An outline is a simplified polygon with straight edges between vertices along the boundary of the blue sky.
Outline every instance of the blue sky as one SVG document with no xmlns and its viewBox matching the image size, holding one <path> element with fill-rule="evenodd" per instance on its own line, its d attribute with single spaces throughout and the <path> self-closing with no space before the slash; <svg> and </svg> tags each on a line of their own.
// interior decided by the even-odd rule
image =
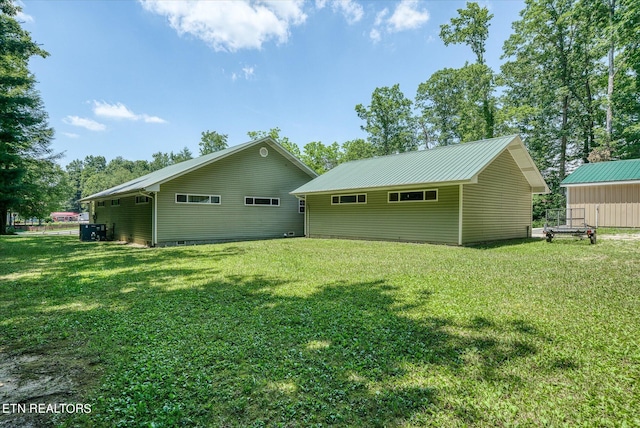
<svg viewBox="0 0 640 428">
<path fill-rule="evenodd" d="M 438 37 L 440 25 L 449 21 L 465 3 L 456 1 L 360 1 L 356 0 L 266 1 L 75 0 L 24 0 L 21 20 L 36 42 L 51 54 L 47 59 L 32 58 L 31 70 L 35 73 L 51 126 L 55 128 L 54 151 L 66 153 L 62 165 L 89 155 L 150 160 L 153 152 L 177 152 L 186 146 L 197 156 L 201 132 L 209 129 L 226 135 L 231 146 L 247 141 L 247 132 L 280 127 L 281 134 L 302 147 L 309 142 L 337 143 L 366 137 L 354 109 L 358 102 L 368 106 L 373 89 L 398 83 L 407 98 L 413 99 L 419 84 L 444 67 L 459 67 L 475 58 L 467 46 L 445 46 Z M 494 14 L 487 49 L 487 63 L 498 70 L 502 46 L 523 6 L 522 1 L 479 2 Z"/>
</svg>

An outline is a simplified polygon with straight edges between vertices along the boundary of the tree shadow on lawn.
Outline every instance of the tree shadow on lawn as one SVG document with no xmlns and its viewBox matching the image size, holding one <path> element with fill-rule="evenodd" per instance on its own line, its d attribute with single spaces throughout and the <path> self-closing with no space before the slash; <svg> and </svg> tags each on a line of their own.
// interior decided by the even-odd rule
<svg viewBox="0 0 640 428">
<path fill-rule="evenodd" d="M 210 265 L 206 269 L 170 267 L 172 259 L 199 255 L 188 248 L 168 252 L 105 247 L 101 254 L 92 254 L 81 244 L 72 246 L 69 262 L 45 250 L 37 258 L 50 260 L 51 268 L 43 276 L 18 278 L 15 283 L 0 287 L 0 299 L 11 299 L 15 293 L 31 293 L 20 298 L 20 307 L 9 307 L 12 318 L 0 326 L 11 343 L 22 344 L 27 352 L 85 358 L 104 368 L 102 385 L 87 395 L 83 384 L 65 398 L 93 404 L 91 415 L 73 415 L 67 423 L 103 426 L 133 424 L 237 426 L 333 424 L 388 427 L 417 418 L 441 417 L 459 424 L 491 423 L 491 415 L 482 414 L 473 407 L 475 384 L 518 389 L 525 381 L 502 370 L 506 363 L 535 354 L 540 334 L 523 319 L 504 324 L 476 316 L 467 324 L 425 314 L 419 320 L 404 315 L 412 308 L 397 300 L 394 293 L 401 287 L 384 280 L 319 284 L 311 294 L 298 293 L 290 279 L 245 275 L 222 275 Z M 108 278 L 80 276 L 89 262 L 96 270 L 118 267 Z M 209 254 L 220 259 L 242 254 L 243 248 L 223 246 Z M 171 287 L 169 284 L 204 277 L 212 278 L 195 287 Z M 428 311 L 429 293 L 421 293 L 421 311 Z M 135 269 L 146 262 L 156 264 L 154 269 Z"/>
<path fill-rule="evenodd" d="M 401 316 L 392 295 L 396 287 L 383 280 L 370 282 L 327 284 L 310 296 L 289 296 L 287 281 L 251 276 L 235 276 L 211 283 L 200 289 L 168 291 L 157 296 L 156 306 L 163 309 L 156 311 L 134 306 L 119 318 L 108 320 L 111 342 L 102 346 L 128 353 L 129 358 L 107 377 L 97 396 L 96 416 L 109 423 L 127 420 L 147 423 L 225 426 L 297 425 L 332 424 L 371 426 L 384 426 L 400 424 L 418 414 L 422 416 L 445 412 L 460 423 L 490 422 L 489 416 L 450 401 L 451 387 L 439 383 L 438 379 L 461 376 L 472 376 L 471 382 L 509 384 L 511 389 L 521 387 L 523 381 L 516 376 L 503 374 L 500 368 L 509 361 L 537 353 L 528 334 L 519 333 L 510 326 L 479 319 L 465 326 L 446 319 L 429 316 L 419 321 Z M 146 319 L 145 325 L 134 324 L 141 317 Z M 506 331 L 510 339 L 500 338 Z"/>
</svg>

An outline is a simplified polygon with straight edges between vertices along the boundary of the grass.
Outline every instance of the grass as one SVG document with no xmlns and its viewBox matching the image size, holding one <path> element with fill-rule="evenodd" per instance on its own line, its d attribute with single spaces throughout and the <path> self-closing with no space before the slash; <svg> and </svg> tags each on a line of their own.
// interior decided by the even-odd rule
<svg viewBox="0 0 640 428">
<path fill-rule="evenodd" d="M 67 426 L 466 426 L 640 426 L 640 242 L 600 240 L 597 245 L 571 239 L 554 241 L 528 240 L 470 248 L 394 243 L 296 239 L 156 249 L 145 249 L 107 243 L 81 243 L 72 237 L 22 237 L 0 239 L 0 356 L 38 355 L 58 362 L 74 381 L 73 402 L 92 404 L 90 415 L 54 416 L 53 422 Z"/>
</svg>

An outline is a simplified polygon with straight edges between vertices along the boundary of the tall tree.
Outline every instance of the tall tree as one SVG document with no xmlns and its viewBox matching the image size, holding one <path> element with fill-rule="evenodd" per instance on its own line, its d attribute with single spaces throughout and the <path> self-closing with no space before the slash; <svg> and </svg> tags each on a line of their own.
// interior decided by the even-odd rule
<svg viewBox="0 0 640 428">
<path fill-rule="evenodd" d="M 486 50 L 486 43 L 489 33 L 490 20 L 494 17 L 486 7 L 480 7 L 476 2 L 468 2 L 465 9 L 457 9 L 458 16 L 452 18 L 449 24 L 441 25 L 440 37 L 446 46 L 450 44 L 467 44 L 476 56 L 476 67 L 465 65 L 464 70 L 459 76 L 466 78 L 466 85 L 474 90 L 475 94 L 468 96 L 470 103 L 481 103 L 481 116 L 484 120 L 482 138 L 490 138 L 494 136 L 495 114 L 496 107 L 493 95 L 494 84 L 493 71 L 485 65 L 484 54 Z"/>
<path fill-rule="evenodd" d="M 338 165 L 341 161 L 342 155 L 339 144 L 336 142 L 330 145 L 325 145 L 321 142 L 310 142 L 304 146 L 302 155 L 300 159 L 318 174 L 322 174 Z"/>
<path fill-rule="evenodd" d="M 34 56 L 47 57 L 48 53 L 39 47 L 31 38 L 29 33 L 22 29 L 15 17 L 21 9 L 9 0 L 0 0 L 0 223 L 0 234 L 6 233 L 6 218 L 9 210 L 20 210 L 26 203 L 34 188 L 31 182 L 33 175 L 29 174 L 29 170 L 34 168 L 34 164 L 51 165 L 56 157 L 52 153 L 50 143 L 53 136 L 53 129 L 48 126 L 48 119 L 39 94 L 35 88 L 35 78 L 28 68 L 29 59 Z M 56 174 L 60 173 L 51 169 Z"/>
<path fill-rule="evenodd" d="M 201 156 L 228 148 L 227 142 L 228 136 L 227 134 L 220 134 L 215 131 L 210 131 L 208 130 L 201 133 L 201 141 L 199 142 L 200 152 L 200 156 Z"/>
<path fill-rule="evenodd" d="M 342 144 L 342 150 L 341 161 L 344 162 L 374 157 L 376 153 L 375 147 L 369 142 L 363 139 L 356 139 L 354 140 L 347 141 Z"/>
<path fill-rule="evenodd" d="M 412 101 L 406 98 L 400 89 L 399 84 L 389 87 L 377 87 L 372 94 L 370 106 L 365 107 L 361 104 L 356 105 L 355 109 L 358 115 L 366 123 L 360 127 L 369 134 L 368 138 L 375 148 L 378 155 L 385 155 L 413 150 L 417 149 L 416 123 L 412 111 Z"/>
<path fill-rule="evenodd" d="M 539 155 L 546 157 L 546 167 L 553 166 L 560 181 L 566 174 L 566 168 L 569 152 L 575 144 L 574 136 L 576 123 L 572 108 L 573 95 L 572 91 L 576 70 L 576 63 L 574 54 L 576 27 L 579 23 L 573 9 L 573 0 L 527 0 L 525 8 L 521 13 L 521 19 L 513 24 L 514 32 L 504 44 L 504 57 L 509 59 L 502 67 L 503 82 L 507 87 L 505 92 L 504 103 L 511 111 L 526 112 L 533 115 L 524 119 L 527 124 L 535 124 L 536 130 L 532 136 L 534 140 L 528 142 L 551 150 Z M 522 127 L 522 122 L 517 126 Z"/>
</svg>

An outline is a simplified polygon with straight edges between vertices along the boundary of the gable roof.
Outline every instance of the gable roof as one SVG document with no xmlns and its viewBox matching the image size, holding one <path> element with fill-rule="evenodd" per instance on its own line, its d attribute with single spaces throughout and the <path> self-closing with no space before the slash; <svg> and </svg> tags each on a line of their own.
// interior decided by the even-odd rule
<svg viewBox="0 0 640 428">
<path fill-rule="evenodd" d="M 415 151 L 354 161 L 341 164 L 290 193 L 296 195 L 351 190 L 362 190 L 404 187 L 408 187 L 426 184 L 460 184 L 476 182 L 479 174 L 505 150 L 509 151 L 532 187 L 533 193 L 548 193 L 549 189 L 518 135 L 513 135 L 468 143 L 437 147 L 429 150 Z"/>
<path fill-rule="evenodd" d="M 81 199 L 80 201 L 87 201 L 115 196 L 120 196 L 128 194 L 134 194 L 142 192 L 159 191 L 161 184 L 220 160 L 231 155 L 259 144 L 268 144 L 277 151 L 311 177 L 317 177 L 316 173 L 294 156 L 287 150 L 270 137 L 267 137 L 251 141 L 222 150 L 172 165 L 105 190 Z"/>
<path fill-rule="evenodd" d="M 583 164 L 561 182 L 561 186 L 565 187 L 574 185 L 595 184 L 608 184 L 623 182 L 640 180 L 640 159 L 613 161 Z"/>
</svg>

